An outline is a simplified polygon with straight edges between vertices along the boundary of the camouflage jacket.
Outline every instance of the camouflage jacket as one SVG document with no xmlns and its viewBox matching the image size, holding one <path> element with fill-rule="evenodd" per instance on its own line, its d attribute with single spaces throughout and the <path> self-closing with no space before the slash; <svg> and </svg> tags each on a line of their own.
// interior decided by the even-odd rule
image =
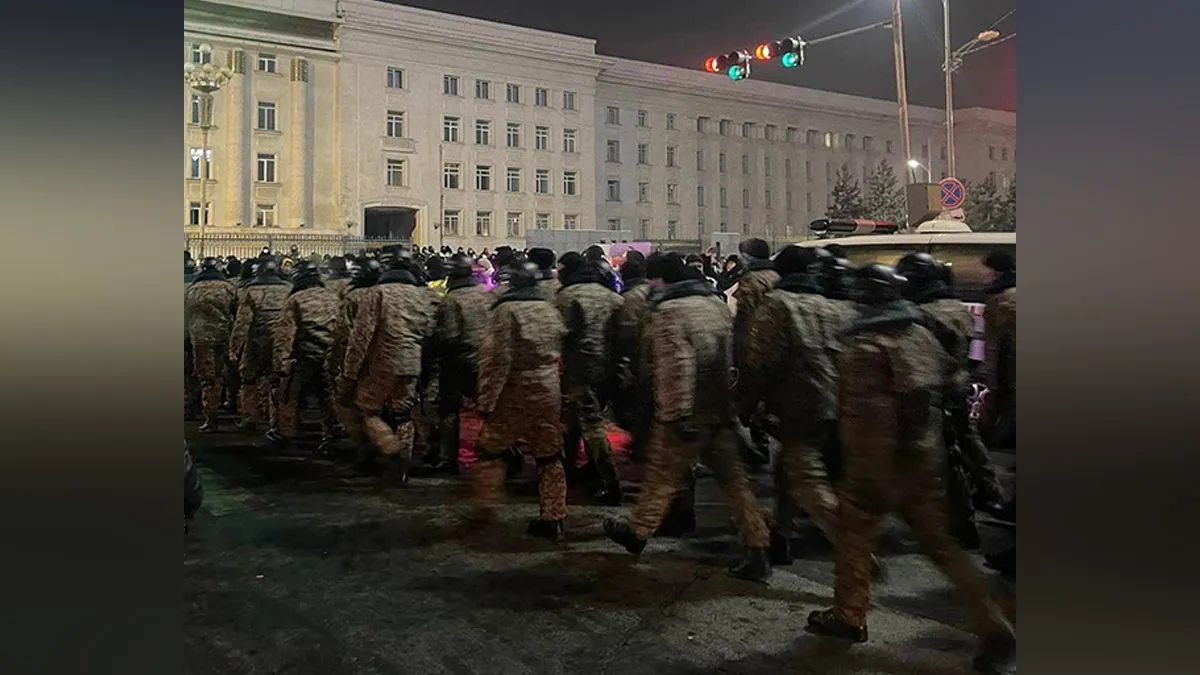
<svg viewBox="0 0 1200 675">
<path fill-rule="evenodd" d="M 991 296 L 985 304 L 984 311 L 985 335 L 985 354 L 983 366 L 983 372 L 989 388 L 997 392 L 1014 392 L 1016 379 L 1016 289 L 1014 285 Z"/>
<path fill-rule="evenodd" d="M 531 415 L 538 414 L 539 403 L 551 396 L 557 406 L 559 393 L 559 362 L 565 330 L 560 315 L 550 303 L 542 299 L 540 291 L 533 289 L 512 289 L 499 299 L 492 310 L 481 346 L 477 405 L 485 413 L 492 413 L 505 398 L 504 408 L 512 410 L 520 409 Z"/>
<path fill-rule="evenodd" d="M 923 324 L 932 332 L 944 349 L 954 360 L 957 366 L 949 384 L 949 389 L 964 395 L 969 383 L 969 360 L 971 335 L 974 325 L 974 320 L 966 306 L 955 298 L 943 297 L 918 304 L 917 306 L 923 317 Z"/>
<path fill-rule="evenodd" d="M 419 376 L 422 371 L 422 357 L 425 344 L 432 332 L 433 308 L 433 294 L 424 286 L 418 285 L 411 275 L 393 270 L 383 273 L 377 285 L 368 288 L 357 306 L 357 311 L 349 337 L 342 369 L 342 376 L 356 379 L 366 369 L 404 376 Z"/>
<path fill-rule="evenodd" d="M 619 366 L 628 369 L 636 368 L 638 361 L 638 353 L 643 329 L 653 309 L 650 299 L 650 284 L 643 282 L 629 288 L 621 294 L 623 303 L 617 314 L 616 322 L 617 326 L 616 330 L 615 359 Z"/>
<path fill-rule="evenodd" d="M 333 292 L 338 299 L 342 298 L 348 290 L 351 279 L 347 276 L 341 277 L 332 277 L 324 280 L 325 287 Z"/>
<path fill-rule="evenodd" d="M 808 275 L 788 275 L 779 286 L 764 297 L 751 320 L 745 343 L 744 363 L 738 373 L 738 411 L 749 415 L 764 398 L 768 411 L 780 418 L 785 428 L 813 422 L 836 419 L 837 376 L 834 362 L 839 334 L 848 326 L 848 318 L 832 301 L 820 295 L 818 287 Z"/>
<path fill-rule="evenodd" d="M 435 352 L 444 367 L 466 367 L 476 369 L 485 327 L 488 321 L 488 312 L 494 300 L 486 290 L 471 279 L 466 280 L 468 284 L 456 279 L 448 282 L 448 291 L 437 308 L 434 324 L 433 343 Z"/>
<path fill-rule="evenodd" d="M 297 361 L 314 362 L 324 364 L 332 347 L 338 319 L 339 303 L 334 290 L 318 285 L 291 293 L 277 322 L 274 359 L 276 372 L 290 372 L 292 364 Z"/>
<path fill-rule="evenodd" d="M 334 329 L 329 358 L 330 372 L 335 374 L 340 373 L 344 359 L 349 336 L 352 330 L 359 305 L 370 290 L 370 286 L 358 287 L 347 286 L 346 291 L 341 298 L 338 309 L 338 319 Z"/>
<path fill-rule="evenodd" d="M 593 385 L 599 385 L 605 382 L 611 370 L 611 362 L 616 335 L 616 315 L 623 303 L 622 297 L 599 283 L 586 282 L 564 286 L 555 296 L 555 304 L 561 315 L 568 332 L 563 344 L 564 378 Z"/>
<path fill-rule="evenodd" d="M 537 287 L 542 293 L 544 298 L 549 302 L 553 303 L 559 290 L 562 288 L 561 282 L 556 278 L 552 276 L 541 279 L 537 282 Z"/>
<path fill-rule="evenodd" d="M 282 279 L 255 280 L 245 288 L 245 294 L 239 302 L 230 343 L 230 355 L 240 356 L 248 344 L 252 343 L 260 347 L 269 348 L 273 347 L 276 322 L 282 312 L 290 291 L 290 284 Z"/>
<path fill-rule="evenodd" d="M 742 276 L 738 281 L 735 296 L 737 310 L 734 319 L 735 353 L 740 363 L 743 356 L 742 343 L 748 334 L 750 323 L 758 307 L 769 292 L 774 289 L 780 280 L 779 274 L 768 267 L 761 267 L 757 269 L 753 269 Z"/>
<path fill-rule="evenodd" d="M 236 288 L 230 282 L 215 278 L 194 281 L 187 286 L 185 293 L 185 323 L 187 332 L 194 344 L 211 345 L 226 345 L 229 341 L 232 331 L 234 313 L 236 308 Z"/>
<path fill-rule="evenodd" d="M 702 280 L 689 280 L 668 285 L 655 307 L 646 335 L 650 363 L 653 369 L 654 413 L 656 420 L 662 423 L 686 421 L 696 424 L 728 423 L 734 416 L 732 391 L 732 316 L 727 307 L 712 291 L 708 283 Z"/>
</svg>

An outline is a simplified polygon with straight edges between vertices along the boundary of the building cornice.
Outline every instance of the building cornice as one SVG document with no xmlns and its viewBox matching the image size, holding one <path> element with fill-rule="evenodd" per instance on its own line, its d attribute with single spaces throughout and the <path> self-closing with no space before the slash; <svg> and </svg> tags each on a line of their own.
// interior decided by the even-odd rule
<svg viewBox="0 0 1200 675">
<path fill-rule="evenodd" d="M 334 60 L 340 60 L 339 47 L 336 40 L 319 40 L 275 33 L 197 22 L 190 22 L 185 26 L 184 35 L 186 39 L 197 38 L 225 39 L 256 44 L 269 48 L 282 46 L 298 52 L 311 54 Z"/>
</svg>

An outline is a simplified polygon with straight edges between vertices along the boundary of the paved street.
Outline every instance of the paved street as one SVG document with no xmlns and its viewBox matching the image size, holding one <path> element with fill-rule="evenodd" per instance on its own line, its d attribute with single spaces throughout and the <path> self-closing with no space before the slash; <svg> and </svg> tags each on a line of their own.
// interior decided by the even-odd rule
<svg viewBox="0 0 1200 675">
<path fill-rule="evenodd" d="M 600 521 L 626 507 L 570 506 L 568 544 L 559 547 L 524 535 L 525 520 L 536 515 L 536 500 L 518 482 L 510 483 L 511 505 L 501 532 L 468 534 L 457 527 L 453 513 L 464 497 L 457 478 L 414 478 L 409 489 L 379 489 L 375 479 L 355 475 L 346 462 L 303 458 L 303 449 L 273 456 L 236 433 L 195 438 L 189 425 L 192 451 L 202 470 L 206 501 L 185 543 L 185 673 L 455 673 L 701 673 L 944 674 L 968 672 L 976 641 L 959 627 L 964 619 L 944 581 L 916 550 L 901 526 L 889 530 L 882 543 L 889 580 L 878 584 L 868 643 L 849 648 L 804 633 L 807 612 L 827 606 L 832 596 L 832 564 L 827 551 L 777 570 L 767 586 L 730 579 L 723 568 L 737 555 L 737 542 L 715 486 L 706 478 L 698 485 L 699 532 L 682 539 L 653 539 L 638 564 L 602 536 Z M 764 505 L 769 503 L 769 480 L 757 478 Z M 1007 534 L 985 530 L 985 548 Z"/>
</svg>

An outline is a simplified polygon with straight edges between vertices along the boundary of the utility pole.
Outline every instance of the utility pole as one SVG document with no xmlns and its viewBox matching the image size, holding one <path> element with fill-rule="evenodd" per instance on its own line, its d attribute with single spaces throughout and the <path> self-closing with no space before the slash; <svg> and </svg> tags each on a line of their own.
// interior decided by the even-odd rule
<svg viewBox="0 0 1200 675">
<path fill-rule="evenodd" d="M 906 82 L 906 72 L 904 56 L 902 18 L 900 0 L 893 0 L 892 14 L 894 58 L 896 71 L 897 93 L 903 150 L 906 167 L 909 160 L 912 160 Z M 906 184 L 910 184 L 915 181 L 911 167 L 906 174 Z"/>
<path fill-rule="evenodd" d="M 951 48 L 950 21 L 950 7 L 949 0 L 943 0 L 944 20 L 944 57 L 946 112 L 947 160 L 947 176 L 956 177 L 955 162 L 954 129 L 953 80 L 953 70 L 951 66 L 952 53 Z"/>
</svg>

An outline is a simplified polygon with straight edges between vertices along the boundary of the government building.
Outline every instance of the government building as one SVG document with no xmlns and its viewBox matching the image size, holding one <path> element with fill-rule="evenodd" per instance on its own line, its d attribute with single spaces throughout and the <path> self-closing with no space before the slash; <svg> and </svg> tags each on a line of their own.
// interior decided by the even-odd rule
<svg viewBox="0 0 1200 675">
<path fill-rule="evenodd" d="M 823 215 L 835 174 L 844 164 L 861 180 L 885 159 L 902 180 L 905 167 L 895 102 L 753 80 L 735 82 L 706 72 L 598 55 L 589 39 L 368 0 L 185 0 L 184 62 L 228 67 L 234 75 L 214 96 L 206 156 L 200 96 L 184 84 L 184 229 L 189 248 L 195 250 L 204 217 L 206 253 L 248 255 L 265 245 L 328 253 L 403 241 L 424 245 L 495 249 L 499 245 L 523 246 L 529 229 L 608 230 L 624 239 L 647 240 L 663 246 L 701 248 L 715 232 L 737 232 L 781 242 L 805 238 L 809 221 Z M 973 108 L 956 110 L 956 147 L 960 177 L 977 181 L 992 173 L 1003 186 L 1015 176 L 1015 113 Z M 918 181 L 945 177 L 944 110 L 912 106 L 910 127 Z"/>
</svg>

